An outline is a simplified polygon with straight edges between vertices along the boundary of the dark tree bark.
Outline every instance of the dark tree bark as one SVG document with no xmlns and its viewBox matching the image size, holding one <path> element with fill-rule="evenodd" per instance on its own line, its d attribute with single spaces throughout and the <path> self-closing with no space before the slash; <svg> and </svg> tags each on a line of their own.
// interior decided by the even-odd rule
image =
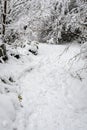
<svg viewBox="0 0 87 130">
<path fill-rule="evenodd" d="M 5 0 L 4 3 L 3 16 L 3 26 L 2 31 L 3 37 L 5 35 L 6 25 L 6 19 L 7 7 L 7 1 Z"/>
<path fill-rule="evenodd" d="M 2 58 L 0 59 L 0 63 L 2 63 L 2 60 L 4 61 L 7 61 L 8 60 L 8 58 L 6 53 L 6 47 L 5 44 L 0 45 L 0 58 Z M 3 59 L 1 60 L 1 59 Z"/>
</svg>

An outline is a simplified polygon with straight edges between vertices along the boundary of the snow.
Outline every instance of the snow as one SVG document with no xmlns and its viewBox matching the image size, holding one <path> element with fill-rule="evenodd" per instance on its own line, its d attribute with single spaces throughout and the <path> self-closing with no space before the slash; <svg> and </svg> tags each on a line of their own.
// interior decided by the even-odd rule
<svg viewBox="0 0 87 130">
<path fill-rule="evenodd" d="M 0 130 L 87 130 L 87 85 L 86 87 L 87 81 L 87 75 L 83 70 L 83 73 L 77 73 L 84 65 L 85 61 L 83 59 L 75 58 L 75 55 L 79 54 L 80 50 L 80 45 L 72 44 L 71 46 L 69 45 L 54 45 L 40 44 L 39 47 L 39 51 L 37 56 L 36 56 L 32 54 L 22 56 L 22 58 L 18 59 L 12 58 L 12 56 L 6 64 L 0 64 L 0 78 L 4 79 L 6 82 L 6 84 L 1 81 L 0 82 L 0 90 L 2 94 L 0 94 Z M 14 82 L 9 82 L 9 77 L 13 78 Z M 7 87 L 8 88 L 10 92 L 8 93 L 7 94 L 5 89 L 3 89 Z M 20 95 L 22 99 L 19 102 L 18 95 Z"/>
<path fill-rule="evenodd" d="M 11 130 L 12 129 L 12 125 L 9 124 L 13 124 L 12 123 L 15 119 L 16 115 L 15 114 L 15 110 L 13 106 L 12 102 L 8 96 L 3 94 L 4 95 L 0 95 L 0 130 L 4 130 L 8 129 Z"/>
</svg>

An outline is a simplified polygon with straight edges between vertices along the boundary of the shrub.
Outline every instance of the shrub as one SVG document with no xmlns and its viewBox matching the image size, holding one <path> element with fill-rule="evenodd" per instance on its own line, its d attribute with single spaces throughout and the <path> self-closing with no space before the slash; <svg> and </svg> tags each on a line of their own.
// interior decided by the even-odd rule
<svg viewBox="0 0 87 130">
<path fill-rule="evenodd" d="M 15 32 L 12 28 L 11 30 L 7 32 L 3 39 L 5 43 L 11 44 L 11 43 L 15 42 L 16 39 L 19 39 L 19 35 L 20 36 L 18 32 Z"/>
</svg>

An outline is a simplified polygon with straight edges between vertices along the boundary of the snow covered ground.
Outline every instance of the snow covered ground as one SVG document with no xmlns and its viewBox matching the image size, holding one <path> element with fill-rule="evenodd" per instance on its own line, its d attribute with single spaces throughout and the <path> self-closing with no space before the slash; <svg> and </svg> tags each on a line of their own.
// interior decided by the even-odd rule
<svg viewBox="0 0 87 130">
<path fill-rule="evenodd" d="M 39 47 L 39 51 L 37 56 L 31 55 L 24 57 L 20 60 L 16 59 L 11 59 L 5 64 L 0 64 L 0 79 L 1 77 L 0 86 L 0 121 L 0 130 L 87 130 L 87 76 L 86 74 L 83 70 L 82 73 L 78 70 L 82 68 L 84 65 L 85 60 L 80 59 L 75 57 L 74 56 L 79 53 L 80 49 L 80 45 L 73 45 L 69 47 L 71 48 L 65 49 L 67 45 L 52 45 L 40 44 Z"/>
</svg>

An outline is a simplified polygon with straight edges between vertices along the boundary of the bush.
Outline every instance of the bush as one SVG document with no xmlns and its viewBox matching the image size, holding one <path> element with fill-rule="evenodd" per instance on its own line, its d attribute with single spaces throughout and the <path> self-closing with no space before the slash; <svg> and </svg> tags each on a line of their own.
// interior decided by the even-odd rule
<svg viewBox="0 0 87 130">
<path fill-rule="evenodd" d="M 62 30 L 61 34 L 61 38 L 62 42 L 70 42 L 79 38 L 82 33 L 79 28 L 76 28 L 73 33 L 70 27 L 67 31 L 63 30 Z"/>
<path fill-rule="evenodd" d="M 77 6 L 76 0 L 70 1 L 71 2 L 66 2 L 67 6 L 62 3 L 62 1 L 56 2 L 53 6 L 51 10 L 51 12 L 50 16 L 46 19 L 45 20 L 42 25 L 42 29 L 40 31 L 40 41 L 45 42 L 51 40 L 49 39 L 53 39 L 53 40 L 55 44 L 59 44 L 65 42 L 71 42 L 75 40 L 79 42 L 79 43 L 83 43 L 87 41 L 87 6 L 85 2 L 83 5 L 78 4 Z"/>
<path fill-rule="evenodd" d="M 11 30 L 7 32 L 3 39 L 4 42 L 9 44 L 14 43 L 17 38 L 18 40 L 20 36 L 18 32 L 17 32 L 12 29 Z"/>
</svg>

